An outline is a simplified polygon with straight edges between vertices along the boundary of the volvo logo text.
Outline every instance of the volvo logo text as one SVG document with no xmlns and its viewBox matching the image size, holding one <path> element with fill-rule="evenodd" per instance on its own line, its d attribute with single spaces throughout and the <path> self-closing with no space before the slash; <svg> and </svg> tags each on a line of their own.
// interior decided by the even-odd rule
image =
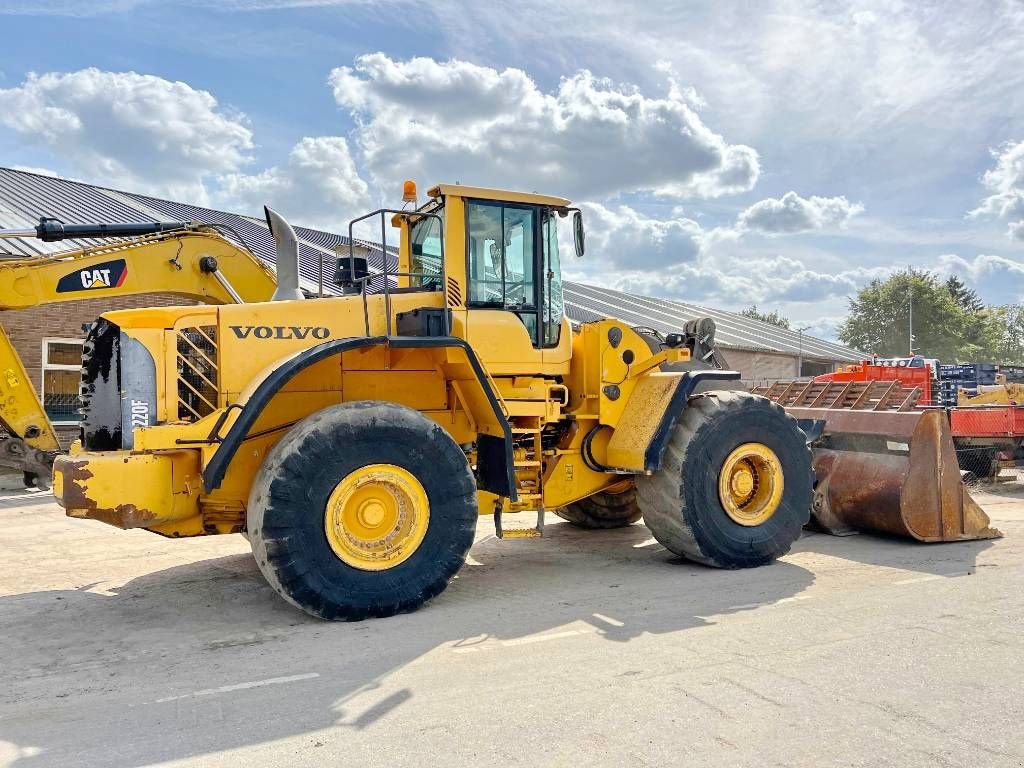
<svg viewBox="0 0 1024 768">
<path fill-rule="evenodd" d="M 309 337 L 319 340 L 324 340 L 330 338 L 330 332 L 327 327 L 319 326 L 245 326 L 233 325 L 229 326 L 239 340 L 251 337 L 259 339 L 266 339 L 303 340 Z"/>
</svg>

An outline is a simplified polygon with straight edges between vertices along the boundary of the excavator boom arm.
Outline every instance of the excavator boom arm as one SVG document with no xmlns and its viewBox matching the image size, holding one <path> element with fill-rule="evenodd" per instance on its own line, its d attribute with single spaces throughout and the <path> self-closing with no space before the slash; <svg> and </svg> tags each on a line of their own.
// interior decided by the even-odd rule
<svg viewBox="0 0 1024 768">
<path fill-rule="evenodd" d="M 93 298 L 157 293 L 174 294 L 183 298 L 208 303 L 232 303 L 269 300 L 276 287 L 274 273 L 253 255 L 212 231 L 185 230 L 40 257 L 0 261 L 0 310 L 21 309 L 37 305 Z"/>
</svg>

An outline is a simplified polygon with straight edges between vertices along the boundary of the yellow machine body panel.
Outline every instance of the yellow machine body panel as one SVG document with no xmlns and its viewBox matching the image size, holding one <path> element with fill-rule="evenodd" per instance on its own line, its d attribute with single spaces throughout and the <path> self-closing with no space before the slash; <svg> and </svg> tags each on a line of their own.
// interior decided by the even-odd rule
<svg viewBox="0 0 1024 768">
<path fill-rule="evenodd" d="M 641 473 L 646 470 L 647 453 L 666 414 L 671 412 L 671 404 L 685 378 L 684 374 L 675 372 L 656 372 L 643 377 L 638 380 L 607 446 L 606 453 L 608 466 Z"/>
<path fill-rule="evenodd" d="M 195 519 L 198 511 L 198 501 L 202 488 L 198 454 L 193 451 L 174 451 L 163 453 L 144 453 L 116 456 L 106 452 L 101 453 L 79 452 L 63 458 L 62 468 L 54 477 L 54 493 L 61 500 L 69 516 L 99 520 L 120 528 L 156 528 Z M 178 536 L 202 532 L 193 528 L 171 525 Z"/>
<path fill-rule="evenodd" d="M 34 448 L 44 451 L 56 451 L 60 448 L 56 434 L 46 415 L 31 379 L 22 361 L 5 330 L 0 326 L 0 421 L 6 431 L 13 435 L 24 436 Z"/>
</svg>

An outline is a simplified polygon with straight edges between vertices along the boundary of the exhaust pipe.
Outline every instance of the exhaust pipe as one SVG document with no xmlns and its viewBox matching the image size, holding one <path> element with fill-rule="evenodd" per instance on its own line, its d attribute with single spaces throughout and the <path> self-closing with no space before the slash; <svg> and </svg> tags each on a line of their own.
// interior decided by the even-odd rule
<svg viewBox="0 0 1024 768">
<path fill-rule="evenodd" d="M 272 297 L 271 301 L 286 301 L 306 298 L 299 287 L 299 268 L 298 241 L 293 229 L 283 217 L 265 205 L 265 215 L 268 227 L 275 240 L 276 248 L 276 261 L 277 287 Z"/>
</svg>

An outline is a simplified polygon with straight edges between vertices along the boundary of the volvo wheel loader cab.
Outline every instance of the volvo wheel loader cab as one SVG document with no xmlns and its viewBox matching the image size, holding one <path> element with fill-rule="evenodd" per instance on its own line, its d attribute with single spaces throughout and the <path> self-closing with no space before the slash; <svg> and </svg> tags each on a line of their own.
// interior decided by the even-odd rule
<svg viewBox="0 0 1024 768">
<path fill-rule="evenodd" d="M 786 552 L 807 520 L 812 498 L 810 455 L 796 421 L 767 399 L 731 391 L 696 391 L 710 383 L 729 385 L 739 374 L 712 367 L 678 370 L 704 342 L 685 329 L 653 345 L 644 332 L 612 319 L 570 327 L 562 300 L 558 225 L 572 213 L 577 252 L 583 252 L 582 218 L 565 198 L 442 184 L 430 190 L 424 206 L 376 211 L 350 224 L 350 237 L 361 223 L 397 228 L 398 266 L 375 271 L 352 253 L 339 258 L 337 280 L 348 289 L 344 297 L 216 307 L 161 308 L 107 313 L 90 337 L 83 369 L 84 415 L 82 449 L 55 462 L 54 491 L 69 515 L 176 537 L 246 532 L 263 575 L 284 598 L 310 614 L 330 619 L 356 619 L 412 610 L 441 591 L 465 561 L 479 515 L 491 515 L 499 537 L 538 537 L 549 509 L 586 528 L 615 527 L 642 519 L 672 553 L 718 567 L 758 566 Z M 267 211 L 282 263 L 296 259 L 287 222 Z"/>
</svg>

